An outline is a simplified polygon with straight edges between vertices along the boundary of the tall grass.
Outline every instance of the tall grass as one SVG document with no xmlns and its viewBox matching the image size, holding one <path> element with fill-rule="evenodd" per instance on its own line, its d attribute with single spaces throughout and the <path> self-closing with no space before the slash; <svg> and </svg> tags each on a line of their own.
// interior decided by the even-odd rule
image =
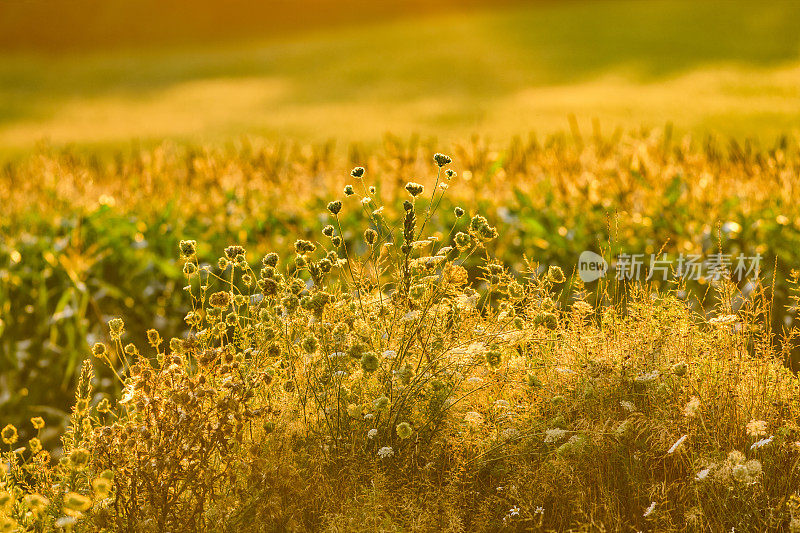
<svg viewBox="0 0 800 533">
<path fill-rule="evenodd" d="M 93 358 L 82 364 L 61 461 L 53 462 L 37 438 L 22 438 L 11 424 L 0 434 L 6 446 L 0 503 L 4 528 L 143 531 L 248 530 L 417 531 L 651 529 L 662 531 L 800 530 L 798 380 L 782 361 L 798 331 L 792 329 L 776 339 L 769 317 L 775 305 L 771 287 L 760 286 L 735 310 L 738 288 L 729 280 L 715 281 L 711 317 L 695 311 L 671 291 L 641 284 L 599 300 L 556 265 L 511 268 L 492 253 L 492 244 L 506 236 L 468 203 L 446 212 L 444 200 L 462 177 L 450 170 L 450 158 L 436 153 L 432 187 L 409 181 L 402 188 L 403 202 L 393 210 L 381 200 L 372 172 L 359 166 L 320 212 L 320 232 L 297 237 L 292 254 L 264 253 L 258 263 L 243 245 L 228 245 L 213 264 L 201 262 L 196 240 L 179 241 L 188 332 L 172 338 L 150 328 L 143 343 L 129 343 L 131 326 L 119 317 L 108 321 L 109 342 L 92 345 Z M 119 395 L 96 394 L 94 372 L 110 372 L 123 388 Z M 361 229 L 347 237 L 342 221 L 351 215 Z M 44 422 L 36 418 L 31 425 L 40 433 Z"/>
</svg>

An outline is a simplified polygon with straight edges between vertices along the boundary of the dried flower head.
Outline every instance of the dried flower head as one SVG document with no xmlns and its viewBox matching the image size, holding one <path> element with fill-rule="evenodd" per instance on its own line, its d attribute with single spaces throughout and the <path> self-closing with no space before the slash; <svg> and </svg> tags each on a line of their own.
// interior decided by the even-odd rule
<svg viewBox="0 0 800 533">
<path fill-rule="evenodd" d="M 440 168 L 443 167 L 452 162 L 452 159 L 448 156 L 440 153 L 436 153 L 433 158 L 435 162 Z"/>
<path fill-rule="evenodd" d="M 405 186 L 405 190 L 413 197 L 417 197 L 424 192 L 424 186 L 418 183 L 412 182 L 408 182 Z"/>
</svg>

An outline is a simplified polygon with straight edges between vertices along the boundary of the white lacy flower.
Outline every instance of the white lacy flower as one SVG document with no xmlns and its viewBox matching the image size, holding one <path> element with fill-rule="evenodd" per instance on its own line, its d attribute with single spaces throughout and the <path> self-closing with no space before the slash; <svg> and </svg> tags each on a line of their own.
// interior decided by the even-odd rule
<svg viewBox="0 0 800 533">
<path fill-rule="evenodd" d="M 655 509 L 656 505 L 656 502 L 651 502 L 650 506 L 644 511 L 643 516 L 645 518 L 651 515 Z"/>
<path fill-rule="evenodd" d="M 367 435 L 369 439 L 372 439 L 376 437 L 378 433 L 378 430 L 374 428 L 369 430 Z"/>
<path fill-rule="evenodd" d="M 392 447 L 388 446 L 384 446 L 378 450 L 377 455 L 382 459 L 389 458 L 387 457 L 391 457 L 394 455 L 394 451 Z"/>
<path fill-rule="evenodd" d="M 631 402 L 627 400 L 623 400 L 619 402 L 621 407 L 627 411 L 632 412 L 636 410 L 636 405 Z"/>
<path fill-rule="evenodd" d="M 560 428 L 553 428 L 545 431 L 545 436 L 544 443 L 554 443 L 559 441 L 563 439 L 568 433 L 568 431 Z"/>
</svg>

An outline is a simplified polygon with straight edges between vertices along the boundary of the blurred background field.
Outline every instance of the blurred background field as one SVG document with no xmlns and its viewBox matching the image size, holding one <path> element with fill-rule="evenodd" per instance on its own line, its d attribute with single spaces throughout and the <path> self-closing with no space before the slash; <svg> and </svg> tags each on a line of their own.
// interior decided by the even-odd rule
<svg viewBox="0 0 800 533">
<path fill-rule="evenodd" d="M 141 340 L 147 327 L 158 327 L 165 338 L 183 333 L 186 304 L 176 245 L 183 238 L 198 240 L 201 259 L 213 264 L 225 245 L 239 242 L 255 255 L 272 250 L 287 254 L 295 237 L 314 238 L 327 202 L 340 195 L 351 167 L 363 164 L 385 203 L 394 202 L 409 178 L 431 186 L 430 157 L 436 151 L 450 152 L 459 175 L 447 213 L 457 204 L 485 213 L 502 232 L 495 252 L 516 267 L 524 256 L 571 270 L 581 251 L 615 245 L 612 251 L 710 253 L 721 243 L 729 253 L 762 253 L 766 277 L 776 276 L 776 309 L 790 301 L 785 278 L 799 259 L 800 215 L 797 181 L 800 102 L 800 4 L 793 2 L 448 2 L 244 2 L 77 2 L 7 1 L 0 3 L 0 197 L 4 209 L 0 232 L 0 420 L 21 420 L 33 413 L 46 415 L 55 431 L 70 402 L 76 370 L 94 342 L 105 339 L 107 319 L 123 315 L 131 340 Z M 347 239 L 358 239 L 357 221 L 344 218 Z M 101 374 L 100 391 L 111 391 L 112 381 Z M 454 221 L 444 217 L 433 230 L 448 228 Z M 792 318 L 776 312 L 776 328 Z"/>
<path fill-rule="evenodd" d="M 44 138 L 57 146 L 72 143 L 91 147 L 128 145 L 132 139 L 153 144 L 164 138 L 218 143 L 243 134 L 310 141 L 375 142 L 387 131 L 404 137 L 416 132 L 450 142 L 477 133 L 495 140 L 530 131 L 543 135 L 568 128 L 571 113 L 582 130 L 591 132 L 593 119 L 605 130 L 660 127 L 670 121 L 678 133 L 715 133 L 772 140 L 782 133 L 796 133 L 800 113 L 799 4 L 795 2 L 688 2 L 669 0 L 649 2 L 394 2 L 205 2 L 80 2 L 13 1 L 0 3 L 0 149 L 5 155 L 22 153 Z"/>
</svg>

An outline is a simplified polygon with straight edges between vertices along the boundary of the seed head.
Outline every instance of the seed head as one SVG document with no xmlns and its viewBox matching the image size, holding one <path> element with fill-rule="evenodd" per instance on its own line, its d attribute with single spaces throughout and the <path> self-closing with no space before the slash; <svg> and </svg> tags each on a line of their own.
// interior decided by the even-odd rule
<svg viewBox="0 0 800 533">
<path fill-rule="evenodd" d="M 396 426 L 396 430 L 399 437 L 404 440 L 408 438 L 413 434 L 413 430 L 410 424 L 406 422 L 402 422 Z"/>
<path fill-rule="evenodd" d="M 349 197 L 355 194 L 354 187 L 349 184 L 344 187 L 344 194 Z"/>
<path fill-rule="evenodd" d="M 5 444 L 13 445 L 17 441 L 18 435 L 16 427 L 11 424 L 7 424 L 0 432 L 0 436 Z"/>
<path fill-rule="evenodd" d="M 405 186 L 406 191 L 413 197 L 417 197 L 424 192 L 424 186 L 418 183 L 412 182 L 408 182 Z"/>
<path fill-rule="evenodd" d="M 158 331 L 154 329 L 150 329 L 146 331 L 149 344 L 153 347 L 157 347 L 163 342 Z"/>
<path fill-rule="evenodd" d="M 86 468 L 90 460 L 90 454 L 88 450 L 84 448 L 76 448 L 70 453 L 69 458 L 69 462 L 71 466 L 77 470 L 82 470 Z"/>
<path fill-rule="evenodd" d="M 329 203 L 327 207 L 330 213 L 334 215 L 338 215 L 338 214 L 341 210 L 342 206 L 342 202 L 338 200 Z"/>
<path fill-rule="evenodd" d="M 450 180 L 456 177 L 457 175 L 457 173 L 453 170 L 451 169 L 447 169 L 444 174 L 447 179 Z"/>
<path fill-rule="evenodd" d="M 470 235 L 463 232 L 458 232 L 455 237 L 454 240 L 456 246 L 459 251 L 464 251 L 469 248 L 472 244 L 472 239 Z"/>
<path fill-rule="evenodd" d="M 98 342 L 93 345 L 92 350 L 92 354 L 96 357 L 100 357 L 104 356 L 107 352 L 107 348 L 105 344 L 103 343 Z"/>
<path fill-rule="evenodd" d="M 31 423 L 34 428 L 34 429 L 39 430 L 43 428 L 44 428 L 45 424 L 44 419 L 41 417 L 34 417 L 32 418 L 31 419 Z"/>
<path fill-rule="evenodd" d="M 231 296 L 229 292 L 224 291 L 220 291 L 212 294 L 209 298 L 209 304 L 213 307 L 222 309 L 226 308 L 230 305 L 231 301 Z"/>
<path fill-rule="evenodd" d="M 463 209 L 460 207 L 455 207 L 454 209 L 454 213 L 457 218 L 459 218 L 463 216 L 465 214 L 464 209 Z"/>
<path fill-rule="evenodd" d="M 179 248 L 182 258 L 188 259 L 192 257 L 196 254 L 196 240 L 180 240 Z"/>
<path fill-rule="evenodd" d="M 75 492 L 67 492 L 64 497 L 64 507 L 72 511 L 83 512 L 89 509 L 92 505 L 91 499 Z"/>
<path fill-rule="evenodd" d="M 367 244 L 371 246 L 375 244 L 377 240 L 378 235 L 376 231 L 371 228 L 368 228 L 364 233 L 364 237 Z"/>
<path fill-rule="evenodd" d="M 366 170 L 362 167 L 354 167 L 351 172 L 351 176 L 355 178 L 362 178 Z"/>
<path fill-rule="evenodd" d="M 332 237 L 334 233 L 334 227 L 330 225 L 326 225 L 323 229 L 322 231 L 323 235 L 328 237 Z"/>
<path fill-rule="evenodd" d="M 440 168 L 452 162 L 452 159 L 448 156 L 440 153 L 436 153 L 433 158 L 435 162 Z"/>
<path fill-rule="evenodd" d="M 267 254 L 262 260 L 263 265 L 274 268 L 276 267 L 278 263 L 279 257 L 277 253 L 272 252 Z"/>
<path fill-rule="evenodd" d="M 371 373 L 378 369 L 380 362 L 377 356 L 374 352 L 367 352 L 362 355 L 360 362 L 362 369 L 367 373 Z"/>
<path fill-rule="evenodd" d="M 552 282 L 560 284 L 566 281 L 565 275 L 560 267 L 556 265 L 551 265 L 548 270 L 547 278 Z"/>
<path fill-rule="evenodd" d="M 124 332 L 124 321 L 120 318 L 114 318 L 109 321 L 108 324 L 110 332 L 110 336 L 115 340 L 119 339 Z"/>
<path fill-rule="evenodd" d="M 245 255 L 245 250 L 242 246 L 236 245 L 232 245 L 225 248 L 225 255 L 229 261 L 235 261 L 239 255 Z"/>
</svg>

